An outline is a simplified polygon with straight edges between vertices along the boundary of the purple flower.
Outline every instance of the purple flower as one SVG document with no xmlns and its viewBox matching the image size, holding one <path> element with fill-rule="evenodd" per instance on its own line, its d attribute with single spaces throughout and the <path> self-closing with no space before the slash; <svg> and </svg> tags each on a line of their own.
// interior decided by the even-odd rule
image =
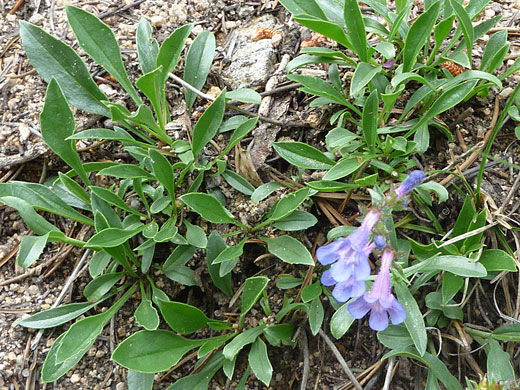
<svg viewBox="0 0 520 390">
<path fill-rule="evenodd" d="M 385 247 L 386 243 L 386 238 L 382 235 L 376 235 L 374 239 L 374 242 L 376 249 L 381 250 Z"/>
<path fill-rule="evenodd" d="M 388 69 L 393 67 L 395 63 L 395 59 L 392 59 L 387 61 L 382 65 L 383 67 L 384 68 Z"/>
<path fill-rule="evenodd" d="M 382 331 L 388 327 L 388 315 L 390 315 L 393 325 L 401 324 L 406 319 L 406 312 L 402 306 L 391 292 L 390 275 L 390 266 L 393 259 L 394 253 L 393 249 L 388 249 L 383 252 L 381 269 L 374 282 L 372 289 L 359 298 L 348 306 L 348 310 L 353 317 L 357 319 L 361 319 L 370 311 L 369 325 L 373 330 Z"/>
<path fill-rule="evenodd" d="M 368 244 L 370 233 L 372 229 L 379 219 L 380 211 L 370 211 L 366 216 L 360 227 L 347 237 L 339 239 L 325 246 L 318 248 L 316 255 L 322 265 L 327 265 L 332 264 L 329 270 L 324 272 L 321 279 L 322 284 L 326 286 L 335 286 L 332 292 L 335 299 L 341 302 L 345 302 L 352 297 L 360 297 L 365 291 L 365 281 L 369 276 L 371 271 L 368 259 L 368 257 L 376 245 L 372 244 Z"/>
<path fill-rule="evenodd" d="M 419 170 L 417 170 L 410 173 L 408 177 L 395 191 L 396 195 L 398 200 L 403 197 L 414 188 L 420 184 L 424 180 L 425 176 L 423 172 Z"/>
</svg>

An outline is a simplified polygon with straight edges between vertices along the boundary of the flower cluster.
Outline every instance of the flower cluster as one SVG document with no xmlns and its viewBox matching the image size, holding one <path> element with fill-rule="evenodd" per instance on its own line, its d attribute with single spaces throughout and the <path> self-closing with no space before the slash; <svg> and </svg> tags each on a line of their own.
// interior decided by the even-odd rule
<svg viewBox="0 0 520 390">
<path fill-rule="evenodd" d="M 372 329 L 379 331 L 387 329 L 389 315 L 393 324 L 400 324 L 406 319 L 406 313 L 403 307 L 391 292 L 390 270 L 394 255 L 394 249 L 387 246 L 386 232 L 382 229 L 375 229 L 381 218 L 383 206 L 390 207 L 406 204 L 405 195 L 422 182 L 425 176 L 422 171 L 413 171 L 403 183 L 386 197 L 385 204 L 378 208 L 374 207 L 367 213 L 360 227 L 348 236 L 339 239 L 325 246 L 318 248 L 316 254 L 318 261 L 324 266 L 331 265 L 329 269 L 324 272 L 321 279 L 322 284 L 326 286 L 334 286 L 332 293 L 333 297 L 340 302 L 344 302 L 352 298 L 358 298 L 349 304 L 348 309 L 351 315 L 356 319 L 360 319 L 370 312 L 369 324 Z M 370 291 L 366 292 L 366 281 L 369 277 L 371 272 L 369 256 L 375 249 L 381 253 L 381 264 L 379 273 L 376 278 Z M 374 237 L 371 241 L 371 234 L 375 231 Z"/>
</svg>

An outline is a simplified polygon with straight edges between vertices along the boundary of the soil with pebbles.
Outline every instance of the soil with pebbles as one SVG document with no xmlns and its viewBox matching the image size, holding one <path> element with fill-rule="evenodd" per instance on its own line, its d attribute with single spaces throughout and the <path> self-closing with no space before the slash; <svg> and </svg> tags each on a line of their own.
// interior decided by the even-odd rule
<svg viewBox="0 0 520 390">
<path fill-rule="evenodd" d="M 74 4 L 103 17 L 104 21 L 114 29 L 122 49 L 123 59 L 132 80 L 139 76 L 134 40 L 136 25 L 141 16 L 149 18 L 160 43 L 173 29 L 187 22 L 196 23 L 188 43 L 203 30 L 213 31 L 217 39 L 217 54 L 206 87 L 215 86 L 231 89 L 244 85 L 263 91 L 266 83 L 285 56 L 295 58 L 301 41 L 310 37 L 310 32 L 294 23 L 286 12 L 276 1 L 168 0 L 131 2 L 54 0 L 50 2 L 26 1 L 16 13 L 8 14 L 15 2 L 0 2 L 2 17 L 0 24 L 0 182 L 17 179 L 38 182 L 64 169 L 60 160 L 48 152 L 38 136 L 38 116 L 43 105 L 45 84 L 29 64 L 18 36 L 17 20 L 25 20 L 40 26 L 77 48 L 72 32 L 65 20 L 64 5 Z M 64 253 L 64 248 L 56 244 L 48 245 L 36 268 L 29 272 L 15 265 L 16 247 L 27 229 L 13 209 L 0 207 L 0 390 L 37 389 L 126 389 L 125 370 L 109 360 L 111 353 L 117 344 L 139 329 L 132 315 L 139 302 L 138 293 L 117 314 L 79 364 L 54 384 L 41 384 L 39 372 L 46 354 L 53 342 L 67 326 L 45 331 L 40 340 L 38 332 L 17 326 L 15 321 L 52 306 L 82 255 L 78 248 Z M 441 119 L 453 130 L 459 130 L 461 138 L 449 144 L 443 136 L 432 133 L 432 147 L 427 154 L 417 157 L 425 170 L 443 169 L 456 157 L 482 140 L 490 125 L 496 91 L 492 91 L 491 96 L 484 100 L 476 98 L 446 113 Z M 293 90 L 276 95 L 271 105 L 283 109 L 278 113 L 286 119 L 305 121 L 313 125 L 311 129 L 268 127 L 262 131 L 274 138 L 301 140 L 323 149 L 330 110 L 309 108 L 307 96 Z M 211 287 L 202 253 L 197 253 L 188 265 L 197 271 L 200 286 L 187 288 L 174 284 L 158 271 L 154 275 L 158 285 L 173 298 L 203 308 L 208 315 L 222 320 L 228 311 L 238 311 L 236 307 L 228 308 L 229 299 Z M 378 363 L 385 350 L 364 321 L 357 321 L 343 338 L 334 342 L 356 375 Z M 485 170 L 484 187 L 490 218 L 495 218 L 498 212 L 507 214 L 510 222 L 518 224 L 519 193 L 512 194 L 509 204 L 501 204 L 511 190 L 517 171 L 504 165 L 494 165 Z M 339 364 L 323 341 L 308 332 L 310 373 L 306 389 L 337 389 L 348 383 Z M 260 271 L 274 281 L 282 272 L 302 277 L 306 268 L 291 266 L 260 255 L 266 253 L 260 245 L 247 245 L 244 257 L 234 270 L 233 277 L 235 289 L 248 277 Z M 303 371 L 304 357 L 301 344 L 295 348 L 270 348 L 269 352 L 274 371 L 271 389 L 299 389 Z M 228 208 L 244 222 L 255 224 L 284 192 L 280 190 L 264 201 L 255 205 L 217 178 L 205 184 L 209 187 L 218 188 L 228 199 Z M 391 389 L 423 389 L 426 376 L 425 368 L 405 359 L 399 359 Z M 519 165 L 520 147 L 513 134 L 514 125 L 509 120 L 500 133 L 492 151 L 493 157 Z M 496 308 L 485 294 L 493 290 L 485 284 L 475 304 L 471 301 L 465 308 L 467 316 L 475 323 L 500 322 Z M 181 88 L 172 83 L 168 88 L 168 99 L 175 117 L 172 131 L 179 137 L 185 137 L 190 125 L 183 105 Z M 484 12 L 484 19 L 503 14 L 500 26 L 518 28 L 520 1 L 491 2 Z M 89 150 L 89 143 L 81 143 L 82 159 L 90 161 L 107 158 L 124 160 L 127 156 L 112 142 Z M 446 230 L 451 227 L 462 202 L 460 195 L 450 187 L 450 202 L 436 206 L 440 220 Z M 80 52 L 104 91 L 112 100 L 124 102 L 126 98 L 119 87 L 105 78 L 104 71 Z M 190 373 L 196 361 L 192 358 L 172 372 L 157 374 L 154 388 L 165 388 L 176 379 Z M 257 163 L 265 161 L 273 168 L 288 176 L 298 172 L 272 156 L 267 143 L 263 149 L 255 145 Z M 475 373 L 466 365 L 457 366 L 456 347 L 445 342 L 441 355 L 454 373 L 475 378 Z M 323 234 L 332 226 L 317 209 L 312 209 L 319 218 L 317 227 L 296 236 L 304 242 L 324 242 Z M 224 374 L 218 373 L 210 384 L 212 389 L 234 388 L 245 369 L 248 360 L 242 355 L 238 360 L 234 382 L 226 382 Z M 84 267 L 62 302 L 82 302 L 82 290 L 90 279 Z M 282 40 L 275 38 L 256 44 L 251 43 L 250 34 L 256 26 L 275 28 L 282 32 Z M 261 66 L 248 74 L 240 74 L 246 51 L 266 50 L 255 61 Z M 364 389 L 382 388 L 387 365 L 384 361 L 371 376 Z M 96 117 L 78 111 L 75 116 L 78 128 L 100 127 L 104 124 Z M 285 293 L 270 283 L 269 292 L 270 303 L 275 312 L 281 307 Z M 507 80 L 498 100 L 501 108 L 520 77 L 515 74 Z M 509 36 L 512 43 L 507 66 L 520 51 L 520 42 L 517 31 Z M 58 218 L 54 221 L 65 231 L 77 233 L 80 228 Z M 261 310 L 253 309 L 247 320 L 252 326 L 264 317 Z M 485 36 L 474 49 L 475 58 L 481 58 L 485 42 L 490 37 Z M 247 389 L 260 389 L 264 386 L 251 375 L 247 382 Z M 325 300 L 325 331 L 333 311 Z M 352 201 L 344 211 L 345 218 L 353 215 L 357 210 Z M 220 228 L 190 217 L 207 231 Z M 270 170 L 262 166 L 259 170 L 261 178 L 269 181 Z M 484 355 L 480 352 L 473 356 L 481 367 L 485 367 Z M 425 243 L 430 237 L 404 231 Z M 466 177 L 470 183 L 474 183 L 475 173 L 468 170 Z M 297 326 L 305 323 L 296 314 L 292 319 Z M 226 136 L 219 136 L 216 143 L 223 146 Z M 275 236 L 279 232 L 267 230 L 261 234 Z M 510 296 L 517 296 L 512 279 Z M 315 67 L 315 74 L 325 73 L 322 67 Z M 102 304 L 94 310 L 99 313 L 107 308 Z M 286 294 L 295 297 L 297 290 L 287 290 Z M 169 255 L 167 247 L 158 257 Z M 243 84 L 237 84 L 236 77 L 243 77 Z M 246 139 L 242 146 L 246 149 L 251 139 Z M 29 348 L 39 338 L 36 350 Z M 422 11 L 420 1 L 414 12 Z M 486 243 L 493 244 L 495 238 L 491 237 Z M 499 305 L 506 296 L 498 296 Z M 197 336 L 209 336 L 201 332 Z"/>
</svg>

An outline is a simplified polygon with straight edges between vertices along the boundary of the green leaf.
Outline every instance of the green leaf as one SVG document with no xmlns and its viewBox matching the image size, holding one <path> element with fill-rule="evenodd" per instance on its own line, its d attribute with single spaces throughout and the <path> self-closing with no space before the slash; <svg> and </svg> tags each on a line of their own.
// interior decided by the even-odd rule
<svg viewBox="0 0 520 390">
<path fill-rule="evenodd" d="M 254 277 L 247 278 L 244 284 L 244 289 L 242 293 L 241 321 L 245 316 L 251 309 L 260 297 L 269 282 L 269 278 L 262 276 Z"/>
<path fill-rule="evenodd" d="M 50 35 L 41 28 L 24 21 L 20 21 L 20 35 L 26 52 L 32 64 L 45 81 L 50 82 L 53 76 L 61 86 L 68 101 L 75 106 L 84 111 L 109 117 L 110 113 L 101 102 L 108 99 L 92 79 L 85 64 L 73 49 L 62 41 Z"/>
<path fill-rule="evenodd" d="M 288 264 L 293 264 L 314 265 L 314 261 L 311 255 L 305 246 L 300 242 L 294 238 L 289 236 L 282 236 L 274 238 L 262 238 L 262 240 L 267 242 L 269 252 Z"/>
<path fill-rule="evenodd" d="M 99 251 L 94 254 L 91 258 L 89 264 L 89 273 L 91 277 L 95 277 L 101 274 L 108 264 L 111 258 L 110 254 L 104 251 Z"/>
<path fill-rule="evenodd" d="M 291 164 L 304 169 L 328 169 L 334 166 L 335 162 L 329 158 L 323 153 L 317 149 L 307 144 L 300 142 L 285 142 L 281 141 L 279 142 L 274 142 L 273 147 L 279 155 Z"/>
<path fill-rule="evenodd" d="M 203 193 L 188 193 L 180 197 L 180 198 L 184 203 L 204 218 L 210 222 L 217 223 L 230 223 L 240 225 L 240 223 L 236 221 L 231 213 L 226 209 L 222 205 L 217 199 L 210 195 Z"/>
<path fill-rule="evenodd" d="M 133 100 L 138 104 L 143 103 L 133 86 L 128 77 L 122 61 L 119 45 L 113 32 L 108 26 L 95 16 L 79 8 L 68 5 L 66 9 L 67 18 L 81 48 L 97 63 L 105 68 L 121 85 L 128 93 Z"/>
<path fill-rule="evenodd" d="M 226 169 L 222 174 L 222 176 L 231 187 L 244 194 L 250 196 L 252 195 L 255 189 L 253 185 L 251 185 L 248 181 L 238 174 L 230 170 Z"/>
<path fill-rule="evenodd" d="M 120 178 L 154 178 L 151 174 L 138 166 L 134 164 L 119 164 L 117 165 L 111 166 L 100 170 L 97 174 L 97 176 L 110 176 Z"/>
<path fill-rule="evenodd" d="M 330 326 L 331 334 L 337 339 L 341 338 L 349 329 L 355 320 L 350 314 L 348 310 L 348 305 L 351 301 L 348 301 L 341 306 L 333 315 L 330 321 Z"/>
<path fill-rule="evenodd" d="M 300 286 L 303 282 L 303 278 L 298 278 L 291 275 L 281 274 L 278 278 L 276 282 L 276 287 L 282 289 L 289 289 Z"/>
<path fill-rule="evenodd" d="M 156 330 L 159 325 L 160 319 L 156 309 L 152 306 L 152 302 L 144 297 L 134 313 L 134 316 L 137 323 L 145 328 L 146 330 L 151 331 Z"/>
<path fill-rule="evenodd" d="M 492 332 L 491 337 L 496 340 L 507 341 L 520 341 L 520 324 L 507 324 L 499 327 Z"/>
<path fill-rule="evenodd" d="M 93 220 L 83 215 L 74 209 L 64 201 L 52 190 L 48 187 L 37 183 L 14 182 L 0 183 L 0 197 L 11 196 L 22 199 L 31 204 L 34 208 L 46 211 L 69 218 L 88 225 L 94 225 Z"/>
<path fill-rule="evenodd" d="M 442 304 L 447 305 L 452 298 L 457 294 L 464 284 L 464 280 L 462 277 L 453 274 L 449 272 L 446 272 L 443 277 L 442 280 L 441 292 L 442 298 Z"/>
<path fill-rule="evenodd" d="M 156 61 L 159 49 L 159 47 L 156 39 L 152 39 L 152 27 L 148 20 L 143 17 L 139 21 L 136 33 L 136 43 L 140 67 L 144 75 L 145 74 L 151 72 L 156 68 Z"/>
<path fill-rule="evenodd" d="M 421 271 L 447 271 L 459 276 L 468 277 L 477 277 L 481 278 L 486 276 L 487 274 L 486 268 L 481 264 L 466 257 L 451 255 L 444 255 L 431 258 L 426 261 L 424 266 Z"/>
<path fill-rule="evenodd" d="M 140 228 L 131 230 L 126 230 L 118 228 L 108 228 L 101 231 L 92 236 L 88 241 L 85 246 L 88 248 L 109 248 L 116 247 L 126 242 L 131 238 L 143 230 L 144 226 Z"/>
<path fill-rule="evenodd" d="M 340 92 L 335 89 L 332 85 L 325 81 L 321 79 L 314 77 L 303 75 L 290 74 L 286 77 L 292 81 L 300 83 L 304 86 L 303 90 L 314 95 L 322 97 L 327 98 L 334 101 L 335 103 L 346 106 L 351 107 L 351 105 Z M 354 112 L 358 111 L 354 106 Z"/>
<path fill-rule="evenodd" d="M 49 309 L 35 314 L 16 323 L 27 328 L 40 329 L 45 329 L 55 327 L 63 324 L 76 318 L 86 312 L 99 303 L 81 302 L 83 303 L 72 303 Z"/>
<path fill-rule="evenodd" d="M 42 236 L 31 236 L 27 235 L 23 236 L 21 241 L 19 247 L 17 255 L 17 261 L 18 265 L 25 268 L 30 267 L 33 263 L 37 261 L 46 245 L 50 233 L 48 233 Z"/>
<path fill-rule="evenodd" d="M 506 270 L 512 272 L 516 272 L 517 270 L 516 264 L 514 258 L 504 251 L 499 249 L 487 249 L 482 252 L 478 262 L 486 268 L 487 272 L 500 271 Z"/>
<path fill-rule="evenodd" d="M 257 203 L 266 198 L 279 188 L 283 187 L 283 185 L 277 182 L 269 182 L 263 184 L 255 189 L 255 190 L 251 196 L 251 202 L 256 203 Z"/>
<path fill-rule="evenodd" d="M 383 66 L 374 66 L 364 62 L 360 62 L 356 68 L 352 77 L 350 88 L 350 95 L 353 96 L 357 95 L 375 76 L 377 74 L 381 72 Z"/>
<path fill-rule="evenodd" d="M 454 10 L 457 16 L 459 22 L 459 26 L 461 27 L 464 34 L 464 40 L 466 45 L 468 61 L 469 61 L 471 65 L 472 59 L 472 51 L 474 39 L 474 31 L 471 19 L 466 10 L 460 3 L 456 1 L 450 0 L 450 5 Z"/>
<path fill-rule="evenodd" d="M 200 33 L 194 40 L 190 47 L 186 56 L 184 70 L 184 81 L 188 83 L 200 91 L 203 88 L 208 74 L 210 70 L 215 54 L 215 38 L 212 32 L 206 30 Z M 184 87 L 184 92 L 186 104 L 190 111 L 196 98 L 195 93 Z"/>
<path fill-rule="evenodd" d="M 301 293 L 301 297 L 303 302 L 306 303 L 316 299 L 320 297 L 322 290 L 321 283 L 317 282 L 313 283 L 304 287 Z"/>
<path fill-rule="evenodd" d="M 296 210 L 287 216 L 273 223 L 274 227 L 280 230 L 287 231 L 293 231 L 304 230 L 315 225 L 318 221 L 316 217 L 310 213 L 302 210 Z"/>
<path fill-rule="evenodd" d="M 355 52 L 356 52 L 362 62 L 369 62 L 368 45 L 366 35 L 365 25 L 359 5 L 357 0 L 345 0 L 344 11 L 344 19 L 347 30 Z"/>
<path fill-rule="evenodd" d="M 505 30 L 494 33 L 490 38 L 486 45 L 479 69 L 479 70 L 484 71 L 488 70 L 489 66 L 496 55 L 503 47 L 507 45 L 507 36 L 508 34 L 506 30 Z"/>
<path fill-rule="evenodd" d="M 421 118 L 409 133 L 411 133 L 421 126 L 429 122 L 437 115 L 450 109 L 462 101 L 471 91 L 477 83 L 477 81 L 471 80 L 462 83 L 442 93 L 440 97 L 436 100 L 428 110 Z M 434 5 L 439 3 L 437 1 Z"/>
<path fill-rule="evenodd" d="M 403 323 L 400 325 L 389 325 L 387 329 L 383 331 L 377 332 L 377 337 L 380 342 L 386 347 L 390 349 L 404 349 L 415 344 Z"/>
<path fill-rule="evenodd" d="M 112 360 L 124 367 L 138 372 L 147 373 L 155 373 L 167 370 L 179 362 L 185 353 L 197 347 L 202 344 L 204 340 L 194 340 L 186 339 L 169 331 L 163 330 L 158 330 L 150 331 L 142 330 L 125 339 L 116 349 L 112 355 Z"/>
<path fill-rule="evenodd" d="M 186 239 L 190 245 L 192 245 L 198 248 L 206 248 L 207 244 L 207 239 L 206 235 L 201 227 L 197 225 L 192 224 L 185 219 L 183 221 L 187 229 L 186 234 Z"/>
<path fill-rule="evenodd" d="M 158 300 L 158 305 L 164 319 L 173 330 L 182 334 L 189 334 L 194 332 L 207 326 L 207 325 L 210 320 L 200 309 L 190 305 L 178 302 Z"/>
<path fill-rule="evenodd" d="M 213 103 L 207 108 L 197 122 L 193 130 L 192 141 L 192 147 L 193 153 L 195 160 L 199 155 L 203 149 L 217 133 L 222 121 L 225 109 L 225 98 L 226 92 L 224 89 Z"/>
<path fill-rule="evenodd" d="M 90 195 L 84 190 L 82 186 L 72 179 L 66 175 L 60 172 L 58 172 L 59 179 L 64 186 L 75 196 L 85 203 L 85 204 L 90 205 Z"/>
<path fill-rule="evenodd" d="M 154 374 L 141 373 L 133 370 L 128 370 L 127 379 L 128 386 L 128 390 L 152 390 L 154 379 Z"/>
<path fill-rule="evenodd" d="M 132 214 L 134 214 L 146 218 L 146 215 L 137 211 L 133 209 L 124 202 L 122 198 L 115 194 L 111 191 L 105 188 L 94 186 L 89 186 L 90 190 L 97 196 L 102 199 L 109 204 L 113 205 Z"/>
<path fill-rule="evenodd" d="M 206 356 L 211 352 L 218 349 L 222 345 L 230 339 L 239 334 L 235 332 L 236 333 L 225 334 L 207 339 L 205 341 L 199 349 L 197 355 L 198 359 Z"/>
<path fill-rule="evenodd" d="M 249 365 L 257 378 L 261 381 L 268 387 L 272 377 L 273 370 L 267 354 L 267 349 L 266 345 L 261 338 L 257 338 L 254 342 L 249 353 L 248 358 Z"/>
<path fill-rule="evenodd" d="M 487 373 L 490 383 L 497 382 L 503 382 L 514 381 L 515 377 L 515 373 L 511 363 L 509 353 L 503 351 L 498 341 L 491 338 L 489 340 L 489 349 L 487 352 Z"/>
<path fill-rule="evenodd" d="M 288 216 L 300 206 L 307 198 L 310 192 L 310 188 L 302 188 L 283 197 L 275 204 L 273 212 L 269 218 L 269 220 L 273 221 L 277 221 L 284 218 Z"/>
<path fill-rule="evenodd" d="M 280 3 L 290 12 L 295 16 L 302 15 L 312 15 L 312 16 L 322 20 L 328 20 L 325 14 L 315 0 L 280 0 Z"/>
<path fill-rule="evenodd" d="M 177 65 L 186 39 L 189 35 L 193 27 L 193 24 L 187 24 L 176 29 L 161 45 L 157 58 L 156 67 L 162 66 L 161 77 L 162 88 L 164 89 L 164 85 L 168 77 L 168 73 L 172 72 Z"/>
<path fill-rule="evenodd" d="M 217 352 L 214 356 L 212 356 L 209 360 L 198 373 L 183 377 L 175 382 L 174 384 L 167 388 L 167 390 L 183 390 L 187 389 L 194 390 L 206 390 L 209 388 L 209 384 L 211 380 L 216 373 L 222 366 L 225 361 L 221 352 Z"/>
<path fill-rule="evenodd" d="M 0 202 L 8 206 L 16 209 L 24 221 L 31 230 L 38 235 L 45 236 L 49 231 L 54 231 L 59 232 L 59 230 L 36 212 L 29 203 L 24 200 L 23 199 L 11 196 L 0 197 Z"/>
<path fill-rule="evenodd" d="M 258 118 L 251 118 L 242 122 L 236 129 L 233 133 L 228 144 L 224 150 L 219 155 L 225 155 L 241 140 L 255 127 L 258 121 Z M 220 129 L 222 131 L 222 125 Z"/>
<path fill-rule="evenodd" d="M 189 245 L 178 245 L 175 249 L 166 260 L 162 268 L 165 273 L 168 273 L 169 270 L 185 264 L 192 258 L 194 253 L 195 253 L 196 247 Z"/>
<path fill-rule="evenodd" d="M 262 333 L 266 326 L 263 324 L 257 327 L 248 329 L 237 336 L 229 343 L 224 347 L 223 351 L 224 357 L 228 360 L 233 360 L 237 354 L 241 351 L 243 347 L 254 342 Z"/>
<path fill-rule="evenodd" d="M 239 88 L 241 89 L 234 90 L 227 92 L 226 97 L 229 100 L 235 100 L 243 103 L 260 104 L 262 99 L 260 94 L 254 90 L 247 88 Z"/>
<path fill-rule="evenodd" d="M 89 302 L 96 302 L 100 300 L 115 284 L 125 276 L 125 272 L 115 272 L 111 273 L 106 273 L 97 277 L 88 283 L 84 289 L 83 293 Z"/>
<path fill-rule="evenodd" d="M 398 299 L 405 309 L 406 313 L 406 318 L 404 323 L 409 333 L 420 356 L 424 356 L 427 345 L 427 334 L 422 314 L 416 301 L 406 286 L 400 283 L 396 283 L 394 286 L 395 291 Z"/>
<path fill-rule="evenodd" d="M 166 119 L 166 112 L 165 103 L 162 94 L 162 89 L 164 84 L 162 81 L 162 68 L 158 67 L 157 69 L 143 75 L 136 81 L 136 85 L 146 96 L 150 101 L 160 125 L 162 127 L 164 126 Z M 170 143 L 168 138 L 161 130 L 160 133 L 164 141 Z"/>
<path fill-rule="evenodd" d="M 149 154 L 152 160 L 152 169 L 155 177 L 160 183 L 164 185 L 171 197 L 173 202 L 175 198 L 174 189 L 174 175 L 172 166 L 165 156 L 161 153 L 154 149 L 150 149 Z"/>
<path fill-rule="evenodd" d="M 82 356 L 88 351 L 107 323 L 111 318 L 105 313 L 99 314 L 82 319 L 72 325 L 66 333 L 56 354 L 56 363 L 62 363 L 78 355 Z"/>
<path fill-rule="evenodd" d="M 437 378 L 441 378 L 442 382 L 448 390 L 463 390 L 457 378 L 452 375 L 444 363 L 436 356 L 426 352 L 421 357 L 413 347 L 409 347 L 402 350 L 393 350 L 384 355 L 382 359 L 386 359 L 392 356 L 400 356 L 400 355 L 413 358 L 425 364 L 428 368 Z"/>
<path fill-rule="evenodd" d="M 347 176 L 351 174 L 360 168 L 360 164 L 356 158 L 346 158 L 338 161 L 335 166 L 328 170 L 328 172 L 323 176 L 323 180 L 336 180 Z"/>
<path fill-rule="evenodd" d="M 236 259 L 240 257 L 243 253 L 243 248 L 246 241 L 247 241 L 247 236 L 237 244 L 226 248 L 219 253 L 217 257 L 213 260 L 212 264 L 218 264 Z"/>
<path fill-rule="evenodd" d="M 81 178 L 86 185 L 90 184 L 88 177 L 76 150 L 75 144 L 72 140 L 66 141 L 66 138 L 74 133 L 75 126 L 73 114 L 58 82 L 52 77 L 46 92 L 44 106 L 40 116 L 40 121 L 42 137 L 47 145 L 75 171 Z"/>
<path fill-rule="evenodd" d="M 42 369 L 42 382 L 45 383 L 54 382 L 68 372 L 72 367 L 76 365 L 83 356 L 82 354 L 75 355 L 63 362 L 57 362 L 56 357 L 58 350 L 61 346 L 61 342 L 67 333 L 65 332 L 60 335 L 54 342 L 45 359 Z"/>
<path fill-rule="evenodd" d="M 317 335 L 320 329 L 323 322 L 324 316 L 324 311 L 322 303 L 319 297 L 312 301 L 309 308 L 308 317 L 309 325 L 312 333 L 315 337 Z"/>
<path fill-rule="evenodd" d="M 430 5 L 430 7 L 416 19 L 410 28 L 406 38 L 403 50 L 403 72 L 407 72 L 411 71 L 416 62 L 417 57 L 419 53 L 429 39 L 440 10 L 441 2 L 438 1 Z"/>
<path fill-rule="evenodd" d="M 372 153 L 376 153 L 375 152 L 377 141 L 378 115 L 378 107 L 379 99 L 377 90 L 374 89 L 370 94 L 365 103 L 363 108 L 362 117 L 362 133 L 369 148 Z"/>
<path fill-rule="evenodd" d="M 214 230 L 210 235 L 208 239 L 208 243 L 206 249 L 206 260 L 211 278 L 214 284 L 223 292 L 230 298 L 233 294 L 231 276 L 230 272 L 226 276 L 221 277 L 219 273 L 220 269 L 220 264 L 213 264 L 213 262 L 222 251 L 226 248 L 226 244 L 220 235 Z"/>
</svg>

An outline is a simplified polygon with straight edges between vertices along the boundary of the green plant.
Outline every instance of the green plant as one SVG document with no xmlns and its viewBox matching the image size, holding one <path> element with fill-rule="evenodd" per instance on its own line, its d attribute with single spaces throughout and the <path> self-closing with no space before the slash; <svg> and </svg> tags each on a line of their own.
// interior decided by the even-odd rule
<svg viewBox="0 0 520 390">
<path fill-rule="evenodd" d="M 89 349 L 113 315 L 139 290 L 141 301 L 134 314 L 137 324 L 145 328 L 121 342 L 111 358 L 128 369 L 130 389 L 152 388 L 153 374 L 173 367 L 189 350 L 197 349 L 202 371 L 173 383 L 172 389 L 184 388 L 189 383 L 208 383 L 219 368 L 231 379 L 238 353 L 250 343 L 249 368 L 265 384 L 270 383 L 272 372 L 264 339 L 273 346 L 292 345 L 293 324 L 259 321 L 256 327 L 245 323 L 246 316 L 264 292 L 268 282 L 264 276 L 245 279 L 239 323 L 211 319 L 197 307 L 173 301 L 154 283 L 152 270 L 161 270 L 171 280 L 186 286 L 197 286 L 194 272 L 187 264 L 197 250 L 205 250 L 208 270 L 214 285 L 230 298 L 233 294 L 232 272 L 248 239 L 264 226 L 273 225 L 288 231 L 304 229 L 318 222 L 311 214 L 297 209 L 309 196 L 309 188 L 294 192 L 277 202 L 259 226 L 248 226 L 238 220 L 225 207 L 225 198 L 218 192 L 208 193 L 200 191 L 206 175 L 220 175 L 235 189 L 259 201 L 278 188 L 271 183 L 255 189 L 249 182 L 227 167 L 225 157 L 256 125 L 258 118 L 241 118 L 224 127 L 222 123 L 227 99 L 259 103 L 259 95 L 251 90 L 223 91 L 205 111 L 194 126 L 190 141 L 173 139 L 166 126 L 171 121 L 166 86 L 169 75 L 176 67 L 193 25 L 179 27 L 160 45 L 151 37 L 152 28 L 144 18 L 140 21 L 136 36 L 139 62 L 143 75 L 133 85 L 126 72 L 114 33 L 100 19 L 79 8 L 67 6 L 67 17 L 81 48 L 118 81 L 131 98 L 130 109 L 121 104 L 110 102 L 92 79 L 85 64 L 71 47 L 30 23 L 20 22 L 20 33 L 29 59 L 48 84 L 43 110 L 40 119 L 42 136 L 47 145 L 72 169 L 43 184 L 13 182 L 0 184 L 0 202 L 16 209 L 34 234 L 23 237 L 17 259 L 20 266 L 29 267 L 39 258 L 47 243 L 62 242 L 93 251 L 88 268 L 92 279 L 83 292 L 87 302 L 68 304 L 41 312 L 19 322 L 22 326 L 43 329 L 66 324 L 116 295 L 116 300 L 105 312 L 89 316 L 76 322 L 55 341 L 45 360 L 41 376 L 44 382 L 56 381 L 75 365 Z M 202 32 L 192 43 L 186 56 L 184 78 L 198 88 L 203 87 L 215 53 L 215 42 L 212 33 Z M 128 163 L 81 161 L 75 141 L 92 139 L 118 142 L 131 158 Z M 261 238 L 271 253 L 290 264 L 314 264 L 312 257 L 304 245 L 291 236 L 275 238 Z M 182 210 L 188 208 L 211 223 L 234 225 L 241 239 L 238 244 L 227 247 L 223 237 L 214 231 L 209 235 L 188 216 L 183 217 Z M 86 241 L 70 237 L 35 211 L 38 210 L 64 217 L 89 227 L 92 236 Z M 75 122 L 69 103 L 84 111 L 109 117 L 115 124 L 114 128 L 96 128 L 75 132 Z M 204 155 L 204 149 L 220 130 L 234 130 L 227 144 L 214 159 Z M 208 327 L 221 333 L 216 337 L 195 339 L 182 337 Z M 157 264 L 156 249 L 166 246 L 171 253 L 163 264 Z M 196 97 L 191 90 L 185 89 L 187 109 L 192 107 Z M 263 295 L 262 306 L 269 312 L 269 300 Z M 172 330 L 157 329 L 162 319 Z M 141 93 L 146 97 L 152 109 L 145 103 Z"/>
</svg>

